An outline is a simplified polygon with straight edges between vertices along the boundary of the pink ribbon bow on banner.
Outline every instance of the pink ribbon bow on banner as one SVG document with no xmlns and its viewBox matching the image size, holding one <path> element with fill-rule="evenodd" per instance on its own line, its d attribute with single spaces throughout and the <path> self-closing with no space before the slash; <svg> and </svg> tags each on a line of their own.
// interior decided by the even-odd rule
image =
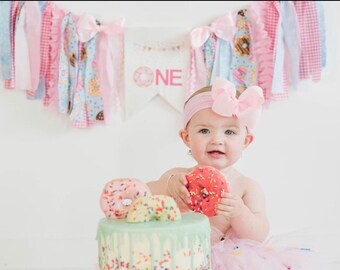
<svg viewBox="0 0 340 270">
<path fill-rule="evenodd" d="M 226 15 L 219 17 L 208 26 L 198 27 L 191 31 L 190 35 L 191 37 L 191 43 L 194 48 L 198 48 L 200 47 L 206 42 L 210 35 L 210 33 L 214 33 L 217 37 L 227 41 L 232 41 L 236 30 L 235 23 L 232 13 L 228 12 Z"/>
<path fill-rule="evenodd" d="M 223 116 L 230 117 L 234 115 L 243 123 L 250 129 L 253 129 L 261 113 L 262 109 L 262 105 L 264 102 L 263 92 L 261 88 L 257 86 L 251 86 L 242 92 L 242 93 L 237 100 L 236 95 L 236 90 L 234 84 L 227 80 L 223 79 L 219 77 L 216 77 L 212 85 L 212 93 L 211 93 L 213 101 L 212 110 L 218 114 Z"/>
<path fill-rule="evenodd" d="M 86 14 L 82 14 L 77 22 L 77 31 L 79 38 L 80 42 L 86 42 L 93 38 L 97 34 L 101 35 L 98 38 L 96 50 L 97 57 L 100 86 L 102 93 L 103 97 L 104 115 L 105 122 L 108 123 L 111 116 L 110 110 L 111 106 L 111 96 L 112 92 L 116 92 L 116 96 L 120 96 L 118 94 L 119 89 L 114 90 L 114 75 L 113 77 L 114 69 L 113 62 L 110 47 L 110 42 L 109 38 L 115 35 L 119 35 L 123 33 L 124 18 L 117 19 L 117 20 L 104 25 L 98 25 L 95 19 L 92 15 Z M 119 52 L 123 49 L 118 49 Z M 119 42 L 120 45 L 123 42 Z M 119 103 L 119 99 L 117 102 Z"/>
<path fill-rule="evenodd" d="M 234 16 L 232 12 L 228 12 L 228 13 L 215 19 L 209 26 L 198 27 L 191 31 L 190 35 L 192 51 L 191 54 L 191 67 L 190 76 L 189 87 L 187 95 L 189 96 L 197 89 L 199 89 L 207 85 L 208 79 L 208 72 L 205 66 L 204 55 L 202 47 L 209 37 L 210 33 L 214 33 L 217 37 L 226 41 L 232 42 L 234 35 L 236 31 L 235 20 Z"/>
</svg>

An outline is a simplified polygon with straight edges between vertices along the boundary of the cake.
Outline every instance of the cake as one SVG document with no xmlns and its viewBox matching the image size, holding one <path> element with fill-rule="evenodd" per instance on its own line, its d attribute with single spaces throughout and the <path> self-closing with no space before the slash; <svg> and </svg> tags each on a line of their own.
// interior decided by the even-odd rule
<svg viewBox="0 0 340 270">
<path fill-rule="evenodd" d="M 97 236 L 99 252 L 99 265 L 101 270 L 118 269 L 151 270 L 167 269 L 170 270 L 197 270 L 210 269 L 210 227 L 209 220 L 204 214 L 191 212 L 181 213 L 181 220 L 173 221 L 162 221 L 152 220 L 148 222 L 138 223 L 132 223 L 127 221 L 127 219 L 112 219 L 104 218 L 99 221 Z"/>
<path fill-rule="evenodd" d="M 181 213 L 176 202 L 172 197 L 163 195 L 151 195 L 146 184 L 137 179 L 125 178 L 109 181 L 104 188 L 100 200 L 101 208 L 106 217 L 99 221 L 97 233 L 99 265 L 101 270 L 125 269 L 142 270 L 206 270 L 210 269 L 210 225 L 208 217 L 203 214 L 190 211 Z"/>
</svg>

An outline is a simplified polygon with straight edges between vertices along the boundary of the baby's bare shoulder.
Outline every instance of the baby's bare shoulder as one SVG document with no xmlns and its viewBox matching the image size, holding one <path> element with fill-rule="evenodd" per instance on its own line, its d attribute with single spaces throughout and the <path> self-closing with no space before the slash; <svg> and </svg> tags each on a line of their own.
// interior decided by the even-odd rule
<svg viewBox="0 0 340 270">
<path fill-rule="evenodd" d="M 243 175 L 240 179 L 240 180 L 243 184 L 246 189 L 249 190 L 262 190 L 261 184 L 256 180 L 250 177 L 244 176 Z"/>
<path fill-rule="evenodd" d="M 238 186 L 242 191 L 242 194 L 245 195 L 251 193 L 262 193 L 262 188 L 259 182 L 250 177 L 244 175 L 238 172 L 235 175 L 234 184 Z"/>
<path fill-rule="evenodd" d="M 254 205 L 259 204 L 261 205 L 263 203 L 265 199 L 265 195 L 261 185 L 259 182 L 251 178 L 247 177 L 245 177 L 243 181 L 244 181 L 245 190 L 244 195 L 244 199 L 247 201 L 252 201 L 250 202 Z M 255 200 L 258 203 L 254 203 Z"/>
</svg>

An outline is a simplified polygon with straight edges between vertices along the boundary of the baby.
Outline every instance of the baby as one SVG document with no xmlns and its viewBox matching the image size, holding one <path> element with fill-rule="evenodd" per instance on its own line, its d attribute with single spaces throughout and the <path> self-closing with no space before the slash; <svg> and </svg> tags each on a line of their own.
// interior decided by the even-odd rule
<svg viewBox="0 0 340 270">
<path fill-rule="evenodd" d="M 263 101 L 262 90 L 258 87 L 249 88 L 242 94 L 243 100 L 235 99 L 236 90 L 233 84 L 220 78 L 216 78 L 212 87 L 206 87 L 194 93 L 185 104 L 184 113 L 184 128 L 179 133 L 183 141 L 190 149 L 192 157 L 197 161 L 197 166 L 211 166 L 221 171 L 228 181 L 230 191 L 223 194 L 220 203 L 216 205 L 217 216 L 210 218 L 212 226 L 220 231 L 221 236 L 226 234 L 232 227 L 239 237 L 263 241 L 268 234 L 269 228 L 266 216 L 264 195 L 258 183 L 235 170 L 232 166 L 241 156 L 242 152 L 254 139 L 250 129 L 254 127 L 256 120 L 251 113 L 259 114 Z M 174 168 L 164 173 L 158 181 L 147 183 L 152 192 L 170 195 L 176 199 L 181 208 L 187 208 L 186 204 L 190 203 L 189 193 L 185 186 L 187 182 L 185 176 L 194 168 Z"/>
<path fill-rule="evenodd" d="M 252 131 L 261 113 L 264 100 L 261 88 L 256 86 L 248 87 L 237 99 L 235 86 L 227 80 L 216 77 L 212 85 L 196 91 L 186 102 L 184 108 L 184 125 L 179 134 L 184 143 L 188 147 L 193 158 L 198 163 L 192 168 L 174 168 L 167 171 L 158 180 L 147 183 L 153 194 L 165 194 L 174 197 L 180 207 L 186 209 L 190 203 L 190 195 L 186 187 L 187 181 L 185 176 L 197 166 L 211 166 L 223 173 L 228 183 L 229 189 L 228 193 L 222 193 L 222 197 L 215 207 L 216 216 L 210 217 L 212 249 L 212 264 L 214 269 L 311 269 L 309 265 L 304 268 L 298 257 L 303 252 L 299 249 L 272 249 L 263 243 L 269 232 L 269 226 L 266 214 L 265 198 L 264 193 L 258 182 L 241 174 L 233 166 L 242 155 L 243 151 L 253 142 L 254 136 Z"/>
</svg>

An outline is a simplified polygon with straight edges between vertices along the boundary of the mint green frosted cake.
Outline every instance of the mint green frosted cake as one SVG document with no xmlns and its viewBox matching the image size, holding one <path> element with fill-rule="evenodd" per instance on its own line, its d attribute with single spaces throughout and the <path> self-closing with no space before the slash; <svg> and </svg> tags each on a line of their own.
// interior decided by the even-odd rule
<svg viewBox="0 0 340 270">
<path fill-rule="evenodd" d="M 203 214 L 191 212 L 187 212 L 182 215 L 182 220 L 172 221 L 158 221 L 154 220 L 142 223 L 130 223 L 125 219 L 115 219 L 111 220 L 107 218 L 101 219 L 98 226 L 97 238 L 99 247 L 99 265 L 101 270 L 116 269 L 155 270 L 165 269 L 172 270 L 196 270 L 210 269 L 210 228 L 209 219 Z"/>
</svg>

